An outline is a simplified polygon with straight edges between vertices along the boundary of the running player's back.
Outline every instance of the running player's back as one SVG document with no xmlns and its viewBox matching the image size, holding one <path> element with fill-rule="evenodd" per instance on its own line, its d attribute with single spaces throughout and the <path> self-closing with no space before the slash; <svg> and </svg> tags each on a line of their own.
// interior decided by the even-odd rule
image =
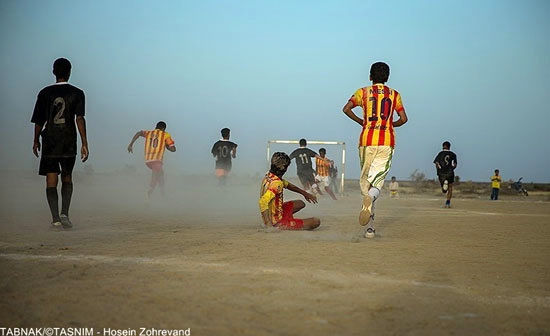
<svg viewBox="0 0 550 336">
<path fill-rule="evenodd" d="M 146 131 L 142 131 L 142 134 L 145 138 L 145 144 L 144 148 L 145 152 L 145 162 L 162 161 L 166 146 L 174 145 L 174 141 L 169 133 L 160 129 L 156 129 L 154 130 Z"/>
<path fill-rule="evenodd" d="M 211 152 L 216 158 L 216 168 L 223 168 L 231 165 L 232 152 L 238 145 L 228 140 L 218 140 L 213 146 Z"/>
<path fill-rule="evenodd" d="M 434 163 L 436 163 L 439 165 L 438 170 L 438 172 L 445 173 L 453 171 L 456 165 L 457 161 L 457 157 L 455 153 L 449 150 L 443 150 L 438 153 L 438 154 L 434 160 Z"/>
<path fill-rule="evenodd" d="M 291 160 L 296 158 L 297 172 L 308 171 L 313 171 L 311 158 L 317 155 L 314 151 L 308 148 L 302 147 L 293 151 L 289 156 Z"/>
<path fill-rule="evenodd" d="M 393 112 L 404 110 L 400 94 L 395 90 L 383 84 L 375 84 L 358 89 L 350 99 L 354 106 L 361 106 L 363 110 L 363 129 L 360 135 L 359 146 L 386 146 L 395 147 L 395 140 L 393 128 Z"/>
</svg>

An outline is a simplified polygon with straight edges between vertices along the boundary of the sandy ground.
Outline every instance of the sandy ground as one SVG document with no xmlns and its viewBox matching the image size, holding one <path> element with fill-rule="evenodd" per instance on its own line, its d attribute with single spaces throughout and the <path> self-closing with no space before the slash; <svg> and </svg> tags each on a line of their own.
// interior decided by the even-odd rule
<svg viewBox="0 0 550 336">
<path fill-rule="evenodd" d="M 145 175 L 119 176 L 98 175 L 77 177 L 71 216 L 75 226 L 74 230 L 59 232 L 51 231 L 42 178 L 26 173 L 4 174 L 0 223 L 0 327 L 76 326 L 100 328 L 191 328 L 192 335 L 399 335 L 484 334 L 507 335 L 550 335 L 550 203 L 516 198 L 504 198 L 500 201 L 456 199 L 451 210 L 441 208 L 443 201 L 432 196 L 389 199 L 386 195 L 377 202 L 377 239 L 356 241 L 359 194 L 355 191 L 335 202 L 323 197 L 320 204 L 308 206 L 300 216 L 319 216 L 322 220 L 321 228 L 313 232 L 263 232 L 258 230 L 257 195 L 260 181 L 233 179 L 228 187 L 219 190 L 212 179 L 168 176 L 167 196 L 163 199 L 158 195 L 149 203 L 145 201 Z"/>
</svg>

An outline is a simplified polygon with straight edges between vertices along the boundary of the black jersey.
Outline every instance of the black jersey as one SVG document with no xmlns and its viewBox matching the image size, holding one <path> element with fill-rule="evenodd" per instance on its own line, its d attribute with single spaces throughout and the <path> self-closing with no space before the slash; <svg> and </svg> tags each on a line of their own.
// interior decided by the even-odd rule
<svg viewBox="0 0 550 336">
<path fill-rule="evenodd" d="M 297 171 L 298 173 L 311 171 L 313 170 L 312 166 L 312 162 L 311 158 L 317 155 L 314 151 L 308 148 L 302 147 L 293 151 L 290 155 L 290 159 L 296 159 Z"/>
<path fill-rule="evenodd" d="M 442 150 L 442 151 L 438 153 L 433 162 L 438 163 L 441 168 L 437 168 L 437 174 L 444 174 L 453 172 L 456 167 L 457 163 L 457 158 L 455 153 L 449 150 Z"/>
<path fill-rule="evenodd" d="M 238 146 L 234 143 L 228 140 L 218 140 L 213 146 L 211 152 L 216 158 L 216 169 L 221 169 L 230 170 L 231 168 L 232 151 Z"/>
<path fill-rule="evenodd" d="M 41 134 L 42 138 L 42 157 L 69 157 L 76 156 L 77 146 L 77 136 L 75 120 L 75 116 L 84 116 L 85 112 L 85 99 L 84 92 L 78 88 L 67 83 L 50 85 L 42 89 L 38 95 L 31 121 L 36 124 L 45 126 Z"/>
</svg>

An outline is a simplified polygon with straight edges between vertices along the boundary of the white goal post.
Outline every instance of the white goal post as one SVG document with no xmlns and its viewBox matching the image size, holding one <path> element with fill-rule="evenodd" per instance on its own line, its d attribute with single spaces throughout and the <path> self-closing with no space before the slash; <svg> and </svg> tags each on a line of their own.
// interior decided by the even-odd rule
<svg viewBox="0 0 550 336">
<path fill-rule="evenodd" d="M 344 192 L 345 171 L 346 155 L 346 147 L 345 142 L 337 141 L 327 141 L 307 140 L 307 145 L 334 145 L 341 146 L 342 150 L 342 156 L 340 176 L 340 193 L 343 194 Z M 269 140 L 267 143 L 267 161 L 269 165 L 271 158 L 271 144 L 294 144 L 299 145 L 299 140 Z"/>
</svg>

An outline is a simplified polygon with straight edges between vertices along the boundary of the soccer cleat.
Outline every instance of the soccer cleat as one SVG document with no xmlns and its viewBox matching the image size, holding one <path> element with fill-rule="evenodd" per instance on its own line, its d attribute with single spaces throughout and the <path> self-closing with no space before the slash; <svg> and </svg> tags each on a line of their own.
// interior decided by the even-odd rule
<svg viewBox="0 0 550 336">
<path fill-rule="evenodd" d="M 63 214 L 60 215 L 60 220 L 63 228 L 68 229 L 73 227 L 73 225 L 68 216 Z"/>
<path fill-rule="evenodd" d="M 449 181 L 445 180 L 442 187 L 443 192 L 446 193 L 448 189 L 448 182 Z"/>
<path fill-rule="evenodd" d="M 58 220 L 54 220 L 51 224 L 51 228 L 58 231 L 62 229 L 62 223 Z"/>
<path fill-rule="evenodd" d="M 365 234 L 365 238 L 374 238 L 375 236 L 375 231 L 374 229 L 369 227 L 366 231 Z"/>
<path fill-rule="evenodd" d="M 368 224 L 371 218 L 372 206 L 373 204 L 371 196 L 367 195 L 363 197 L 362 206 L 362 208 L 359 215 L 359 225 L 364 226 Z"/>
</svg>

